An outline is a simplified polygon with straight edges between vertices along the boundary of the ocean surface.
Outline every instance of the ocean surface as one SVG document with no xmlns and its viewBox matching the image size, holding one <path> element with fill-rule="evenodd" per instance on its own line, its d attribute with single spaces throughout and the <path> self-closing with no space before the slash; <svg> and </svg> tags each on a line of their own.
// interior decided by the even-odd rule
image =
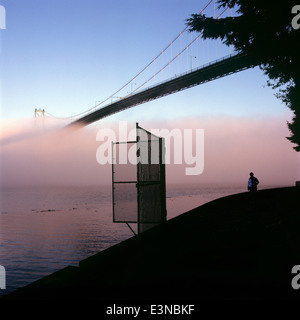
<svg viewBox="0 0 300 320">
<path fill-rule="evenodd" d="M 125 224 L 112 222 L 112 191 L 110 186 L 98 187 L 52 187 L 0 188 L 0 265 L 5 267 L 6 277 L 6 290 L 0 290 L 0 295 L 6 294 L 67 266 L 72 265 L 77 266 L 80 261 L 109 247 L 133 236 L 132 232 Z M 218 186 L 184 185 L 172 185 L 167 187 L 167 206 L 168 220 L 178 215 L 212 200 L 228 195 L 246 191 L 245 186 L 238 185 L 230 187 Z"/>
</svg>

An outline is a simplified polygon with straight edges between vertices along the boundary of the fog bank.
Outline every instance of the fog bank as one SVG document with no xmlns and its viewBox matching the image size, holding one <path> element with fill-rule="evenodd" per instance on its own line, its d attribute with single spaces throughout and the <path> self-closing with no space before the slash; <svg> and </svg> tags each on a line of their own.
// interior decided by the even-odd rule
<svg viewBox="0 0 300 320">
<path fill-rule="evenodd" d="M 292 149 L 292 145 L 285 137 L 289 135 L 286 125 L 286 119 L 280 118 L 257 119 L 225 117 L 216 117 L 186 118 L 168 122 L 147 122 L 138 124 L 149 131 L 153 129 L 166 129 L 170 131 L 177 129 L 183 133 L 185 129 L 204 129 L 204 170 L 202 174 L 193 176 L 184 175 L 187 164 L 175 164 L 171 154 L 171 163 L 166 166 L 167 183 L 225 183 L 229 185 L 237 183 L 246 183 L 250 171 L 254 172 L 264 185 L 294 185 L 296 180 L 300 180 L 299 163 L 299 155 Z M 113 130 L 116 134 L 116 140 L 119 140 L 118 131 L 119 123 L 112 124 L 108 120 L 70 132 L 62 131 L 62 123 L 55 121 L 47 122 L 45 126 L 36 126 L 33 120 L 22 119 L 8 122 L 2 122 L 0 140 L 1 186 L 12 186 L 101 185 L 111 185 L 111 164 L 100 165 L 96 158 L 97 150 L 103 142 L 96 140 L 98 130 Z M 135 123 L 128 123 L 128 131 L 135 129 Z M 193 153 L 196 149 L 195 139 L 193 135 Z M 125 142 L 127 137 L 123 134 L 120 138 Z M 170 150 L 175 151 L 171 139 Z"/>
</svg>

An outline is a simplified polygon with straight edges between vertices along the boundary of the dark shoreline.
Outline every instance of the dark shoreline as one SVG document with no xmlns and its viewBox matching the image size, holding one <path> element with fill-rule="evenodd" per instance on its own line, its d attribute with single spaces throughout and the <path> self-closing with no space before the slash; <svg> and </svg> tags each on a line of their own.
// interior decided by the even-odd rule
<svg viewBox="0 0 300 320">
<path fill-rule="evenodd" d="M 133 237 L 80 262 L 79 267 L 67 267 L 2 297 L 1 300 L 37 300 L 50 299 L 73 300 L 97 299 L 103 301 L 123 300 L 146 301 L 154 300 L 185 301 L 212 299 L 224 300 L 231 299 L 300 299 L 300 290 L 294 290 L 290 284 L 294 276 L 291 272 L 293 265 L 300 265 L 300 187 L 287 187 L 283 188 L 261 190 L 255 193 L 243 193 L 224 197 L 210 202 L 183 214 L 141 234 L 139 238 Z"/>
</svg>

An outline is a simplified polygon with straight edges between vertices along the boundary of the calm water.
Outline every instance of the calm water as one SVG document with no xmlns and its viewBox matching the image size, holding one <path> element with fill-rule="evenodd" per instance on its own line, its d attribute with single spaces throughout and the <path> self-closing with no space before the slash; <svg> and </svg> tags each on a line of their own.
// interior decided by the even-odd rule
<svg viewBox="0 0 300 320">
<path fill-rule="evenodd" d="M 47 187 L 43 188 L 2 188 L 0 196 L 1 203 L 0 224 L 0 264 L 6 268 L 6 290 L 0 290 L 0 295 L 12 291 L 69 265 L 78 265 L 79 261 L 126 239 L 133 235 L 126 225 L 112 223 L 111 187 L 58 187 L 54 188 Z M 182 185 L 180 186 L 167 186 L 167 200 L 168 220 L 195 207 L 217 198 L 227 195 L 245 191 L 245 186 L 238 186 L 230 188 L 202 186 Z"/>
</svg>

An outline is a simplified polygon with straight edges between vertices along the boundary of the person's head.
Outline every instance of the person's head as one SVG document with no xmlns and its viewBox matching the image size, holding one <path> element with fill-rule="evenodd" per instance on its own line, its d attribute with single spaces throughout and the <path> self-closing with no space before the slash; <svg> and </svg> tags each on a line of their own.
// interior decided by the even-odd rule
<svg viewBox="0 0 300 320">
<path fill-rule="evenodd" d="M 253 172 L 250 172 L 250 176 L 253 177 L 254 176 Z"/>
</svg>

